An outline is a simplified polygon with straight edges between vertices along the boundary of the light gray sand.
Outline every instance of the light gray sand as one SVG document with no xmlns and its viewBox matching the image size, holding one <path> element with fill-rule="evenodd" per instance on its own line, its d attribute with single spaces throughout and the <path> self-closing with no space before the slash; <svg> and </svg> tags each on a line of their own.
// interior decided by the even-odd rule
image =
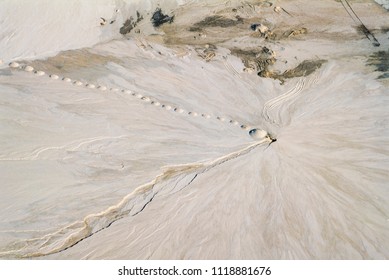
<svg viewBox="0 0 389 280">
<path fill-rule="evenodd" d="M 353 8 L 382 45 L 375 48 L 338 1 L 273 1 L 271 6 L 266 1 L 188 3 L 174 7 L 174 3 L 160 3 L 164 13 L 175 14 L 174 21 L 155 29 L 149 20 L 156 6 L 138 6 L 149 11 L 127 37 L 102 43 L 90 48 L 66 51 L 46 60 L 19 59 L 20 67 L 0 69 L 2 151 L 0 155 L 2 186 L 0 225 L 0 255 L 4 258 L 37 257 L 48 259 L 368 259 L 385 259 L 389 257 L 389 192 L 388 187 L 389 123 L 387 70 L 375 71 L 384 62 L 389 45 L 387 30 L 388 12 L 374 2 L 366 1 L 351 2 Z M 268 139 L 253 139 L 248 135 L 251 128 L 263 129 L 278 140 L 270 145 Z M 262 23 L 270 29 L 266 34 L 250 29 L 251 25 Z M 115 29 L 116 33 L 127 18 L 118 16 Z M 25 64 L 44 72 L 25 71 Z"/>
</svg>

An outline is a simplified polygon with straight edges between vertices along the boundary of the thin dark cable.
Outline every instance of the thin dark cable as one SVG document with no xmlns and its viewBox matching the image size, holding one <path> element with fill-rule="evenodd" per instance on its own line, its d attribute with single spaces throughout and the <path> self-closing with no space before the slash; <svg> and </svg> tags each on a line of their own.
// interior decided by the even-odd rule
<svg viewBox="0 0 389 280">
<path fill-rule="evenodd" d="M 364 25 L 360 18 L 359 18 L 351 6 L 347 0 L 344 0 L 352 12 L 355 16 L 360 22 L 363 26 Z"/>
<path fill-rule="evenodd" d="M 364 24 L 362 21 L 355 12 L 347 0 L 342 0 L 340 1 L 342 5 L 351 18 L 352 18 L 357 24 L 359 20 L 360 26 L 362 31 L 365 35 L 370 41 L 373 41 L 373 45 L 377 47 L 378 46 L 380 46 L 380 44 L 373 34 L 370 31 Z M 347 4 L 348 8 L 346 6 L 344 3 L 344 2 Z M 349 10 L 350 8 L 350 12 Z"/>
<path fill-rule="evenodd" d="M 340 1 L 342 5 L 351 18 L 355 21 L 355 19 L 354 19 L 352 14 L 350 12 L 346 7 L 343 1 Z"/>
</svg>

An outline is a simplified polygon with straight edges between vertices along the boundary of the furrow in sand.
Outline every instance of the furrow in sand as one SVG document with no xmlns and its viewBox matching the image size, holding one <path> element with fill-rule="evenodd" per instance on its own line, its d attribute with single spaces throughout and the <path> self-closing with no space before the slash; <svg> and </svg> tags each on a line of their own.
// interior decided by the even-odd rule
<svg viewBox="0 0 389 280">
<path fill-rule="evenodd" d="M 74 151 L 80 148 L 84 145 L 104 140 L 113 139 L 121 139 L 129 136 L 124 135 L 120 135 L 118 136 L 102 136 L 82 139 L 74 141 L 71 142 L 60 146 L 56 146 L 42 147 L 36 149 L 31 152 L 28 155 L 16 157 L 8 157 L 0 158 L 0 161 L 16 161 L 20 160 L 21 161 L 38 160 L 41 154 L 48 151 L 59 150 L 57 151 L 64 150 Z"/>
<path fill-rule="evenodd" d="M 264 118 L 268 121 L 270 120 L 269 112 L 276 107 L 280 107 L 281 105 L 286 103 L 289 100 L 298 94 L 301 93 L 304 88 L 304 78 L 303 78 L 298 81 L 294 87 L 285 93 L 272 99 L 265 103 L 262 114 Z"/>
<path fill-rule="evenodd" d="M 317 71 L 309 78 L 302 78 L 297 82 L 295 86 L 283 94 L 272 99 L 266 102 L 263 108 L 262 115 L 265 119 L 265 120 L 270 121 L 271 119 L 269 114 L 271 110 L 273 110 L 278 107 L 280 107 L 287 102 L 295 98 L 300 94 L 302 93 L 304 89 L 309 88 L 318 83 L 320 78 L 320 73 L 321 72 Z M 278 112 L 279 120 L 280 118 L 280 112 Z M 274 122 L 275 124 L 275 120 L 271 120 Z"/>
</svg>

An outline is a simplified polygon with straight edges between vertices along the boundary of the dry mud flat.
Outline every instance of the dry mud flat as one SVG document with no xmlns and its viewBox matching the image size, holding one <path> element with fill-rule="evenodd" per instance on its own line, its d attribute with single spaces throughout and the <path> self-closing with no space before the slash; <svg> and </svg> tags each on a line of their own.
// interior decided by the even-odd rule
<svg viewBox="0 0 389 280">
<path fill-rule="evenodd" d="M 190 2 L 170 10 L 162 5 L 148 13 L 139 10 L 136 17 L 125 19 L 119 31 L 125 38 L 80 50 L 66 51 L 46 60 L 23 61 L 11 69 L 2 70 L 0 85 L 6 94 L 3 100 L 5 111 L 2 123 L 15 142 L 6 141 L 1 159 L 3 170 L 7 170 L 7 191 L 1 204 L 13 199 L 14 203 L 3 211 L 1 256 L 6 258 L 84 259 L 385 259 L 389 257 L 389 198 L 388 181 L 389 129 L 387 63 L 389 13 L 380 6 L 370 1 L 351 1 L 352 8 L 380 45 L 371 39 L 346 9 L 344 1 L 305 1 Z M 11 191 L 17 185 L 18 196 Z"/>
</svg>

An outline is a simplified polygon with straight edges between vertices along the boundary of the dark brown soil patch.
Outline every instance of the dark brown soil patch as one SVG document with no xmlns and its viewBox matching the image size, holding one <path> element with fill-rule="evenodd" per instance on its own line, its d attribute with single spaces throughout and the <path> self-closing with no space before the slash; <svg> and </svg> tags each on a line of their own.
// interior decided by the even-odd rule
<svg viewBox="0 0 389 280">
<path fill-rule="evenodd" d="M 327 60 L 305 60 L 302 62 L 296 67 L 292 69 L 286 70 L 284 73 L 280 74 L 265 70 L 258 73 L 258 76 L 265 77 L 269 77 L 271 78 L 280 80 L 282 83 L 287 79 L 298 77 L 304 77 L 308 76 L 313 73 L 323 65 L 326 61 Z"/>
<path fill-rule="evenodd" d="M 243 18 L 236 16 L 236 20 L 217 15 L 214 16 L 211 16 L 207 17 L 201 21 L 196 23 L 191 27 L 190 27 L 189 31 L 199 31 L 207 27 L 220 27 L 225 28 L 235 26 L 243 23 Z"/>
<path fill-rule="evenodd" d="M 274 56 L 274 52 L 267 48 L 267 47 L 263 47 L 259 49 L 252 49 L 246 50 L 240 49 L 234 48 L 236 49 L 231 49 L 231 54 L 232 54 L 240 58 L 244 64 L 246 68 L 251 68 L 255 71 L 263 71 L 267 69 L 269 65 L 273 65 L 276 61 L 275 57 Z"/>
<path fill-rule="evenodd" d="M 315 60 L 317 61 L 309 60 L 304 60 L 303 62 L 299 64 L 296 68 L 285 71 L 282 75 L 282 77 L 286 79 L 290 78 L 299 77 L 305 77 L 313 73 L 323 65 L 326 61 L 327 60 Z"/>
<path fill-rule="evenodd" d="M 27 63 L 37 69 L 57 74 L 66 73 L 72 72 L 76 70 L 91 67 L 95 67 L 104 66 L 106 63 L 111 62 L 120 63 L 120 61 L 115 57 L 108 55 L 102 55 L 89 52 L 88 49 L 82 49 L 78 50 L 74 50 L 64 51 L 53 57 L 48 58 L 43 60 L 36 60 Z"/>
<path fill-rule="evenodd" d="M 125 22 L 121 28 L 120 28 L 119 32 L 124 35 L 131 32 L 143 18 L 137 10 L 137 18 L 135 21 L 133 17 L 131 17 L 125 21 Z"/>
</svg>

